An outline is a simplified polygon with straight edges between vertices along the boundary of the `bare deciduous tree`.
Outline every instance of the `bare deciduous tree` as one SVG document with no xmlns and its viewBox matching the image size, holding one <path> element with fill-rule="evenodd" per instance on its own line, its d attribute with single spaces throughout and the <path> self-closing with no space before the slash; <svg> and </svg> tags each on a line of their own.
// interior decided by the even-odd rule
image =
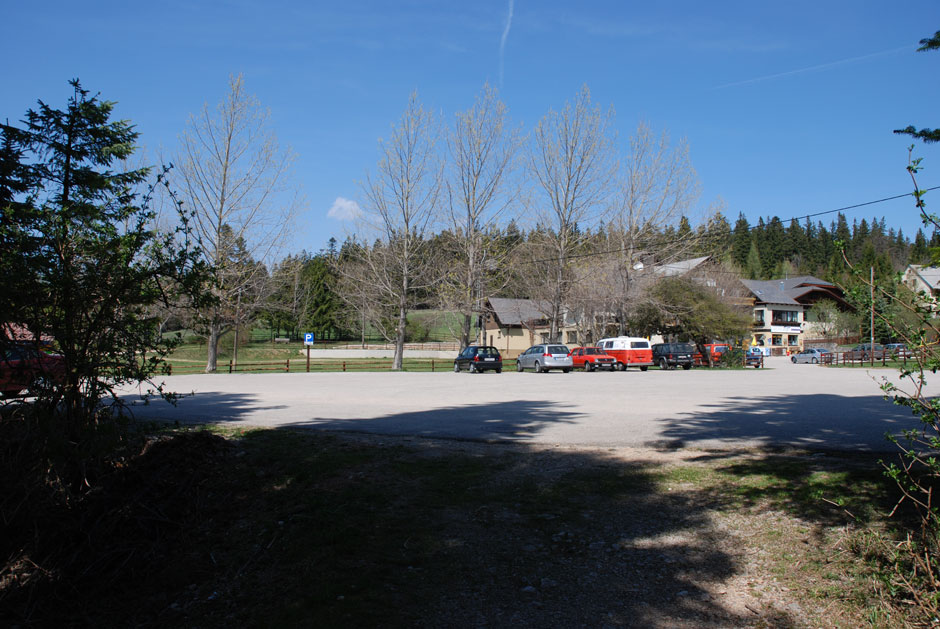
<svg viewBox="0 0 940 629">
<path fill-rule="evenodd" d="M 504 264 L 506 251 L 488 239 L 488 233 L 495 229 L 515 199 L 515 193 L 510 189 L 513 160 L 519 146 L 519 134 L 508 127 L 506 107 L 494 89 L 485 84 L 472 108 L 457 114 L 447 145 L 450 168 L 450 180 L 447 185 L 449 201 L 447 217 L 449 246 L 456 259 L 451 263 L 440 287 L 442 305 L 459 313 L 461 328 L 459 334 L 461 346 L 468 346 L 474 312 L 481 312 L 485 298 L 502 288 L 497 270 Z"/>
<path fill-rule="evenodd" d="M 629 311 L 642 292 L 637 273 L 653 261 L 669 263 L 688 255 L 695 244 L 694 239 L 675 238 L 664 242 L 662 236 L 665 229 L 676 225 L 683 216 L 688 216 L 700 195 L 699 181 L 689 158 L 687 145 L 683 140 L 674 146 L 665 132 L 656 138 L 648 124 L 641 122 L 629 143 L 630 151 L 621 168 L 618 194 L 612 207 L 608 227 L 609 248 L 616 253 L 610 257 L 613 263 L 604 275 L 612 301 L 610 314 L 618 324 L 620 334 L 626 334 L 625 324 L 629 317 Z"/>
<path fill-rule="evenodd" d="M 613 110 L 604 112 L 591 101 L 590 92 L 585 85 L 572 103 L 568 102 L 560 112 L 550 110 L 535 128 L 527 159 L 528 172 L 535 182 L 539 193 L 533 207 L 540 226 L 536 234 L 541 243 L 537 246 L 550 261 L 551 271 L 545 279 L 544 290 L 551 312 L 545 313 L 550 321 L 550 338 L 557 338 L 566 298 L 572 280 L 570 265 L 571 257 L 583 243 L 583 227 L 597 219 L 606 211 L 609 200 L 609 187 L 615 173 L 616 165 L 612 126 Z"/>
<path fill-rule="evenodd" d="M 216 306 L 200 315 L 208 329 L 207 372 L 216 371 L 219 339 L 223 333 L 249 318 L 261 305 L 265 297 L 268 277 L 266 264 L 272 262 L 292 226 L 292 220 L 300 204 L 296 196 L 288 190 L 286 181 L 293 157 L 291 152 L 280 147 L 269 123 L 269 112 L 246 90 L 241 75 L 231 77 L 228 94 L 213 111 L 206 104 L 198 116 L 191 116 L 187 130 L 182 134 L 179 164 L 186 202 L 196 214 L 195 228 L 202 240 L 207 260 L 215 269 L 215 293 L 218 299 Z"/>
<path fill-rule="evenodd" d="M 355 257 L 339 267 L 346 283 L 358 288 L 350 294 L 366 298 L 360 304 L 371 302 L 369 308 L 362 311 L 385 337 L 394 342 L 393 369 L 402 369 L 407 316 L 421 294 L 439 281 L 439 267 L 431 258 L 428 236 L 436 221 L 442 173 L 440 159 L 436 152 L 438 124 L 434 116 L 423 108 L 414 92 L 399 122 L 388 141 L 379 141 L 380 158 L 374 174 L 370 174 L 362 184 L 363 212 L 359 225 L 361 242 L 350 248 Z M 391 322 L 383 313 L 388 314 L 391 308 L 394 313 Z"/>
</svg>

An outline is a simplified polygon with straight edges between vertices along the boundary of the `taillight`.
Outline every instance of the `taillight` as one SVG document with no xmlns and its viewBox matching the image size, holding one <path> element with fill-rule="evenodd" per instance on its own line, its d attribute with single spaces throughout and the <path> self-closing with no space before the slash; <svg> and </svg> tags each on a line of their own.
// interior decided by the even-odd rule
<svg viewBox="0 0 940 629">
<path fill-rule="evenodd" d="M 477 355 L 478 356 L 474 356 L 474 362 L 478 362 L 479 360 L 479 356 Z"/>
<path fill-rule="evenodd" d="M 553 355 L 549 353 L 545 353 L 544 352 L 543 357 L 550 357 Z"/>
</svg>

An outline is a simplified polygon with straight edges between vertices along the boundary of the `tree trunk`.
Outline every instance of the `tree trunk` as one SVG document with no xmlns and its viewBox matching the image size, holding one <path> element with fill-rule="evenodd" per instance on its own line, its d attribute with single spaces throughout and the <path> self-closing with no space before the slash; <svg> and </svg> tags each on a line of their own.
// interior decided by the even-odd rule
<svg viewBox="0 0 940 629">
<path fill-rule="evenodd" d="M 205 371 L 207 373 L 213 373 L 217 370 L 218 348 L 219 341 L 221 334 L 221 326 L 216 320 L 210 324 L 210 331 L 208 339 L 208 354 L 207 365 Z"/>
<path fill-rule="evenodd" d="M 462 318 L 460 343 L 462 348 L 464 348 L 470 345 L 470 331 L 472 327 L 472 313 L 464 313 Z"/>
<path fill-rule="evenodd" d="M 404 299 L 401 299 L 399 309 L 399 318 L 396 332 L 394 358 L 393 359 L 393 370 L 400 371 L 403 367 L 403 355 L 405 338 L 406 326 L 407 310 Z"/>
</svg>

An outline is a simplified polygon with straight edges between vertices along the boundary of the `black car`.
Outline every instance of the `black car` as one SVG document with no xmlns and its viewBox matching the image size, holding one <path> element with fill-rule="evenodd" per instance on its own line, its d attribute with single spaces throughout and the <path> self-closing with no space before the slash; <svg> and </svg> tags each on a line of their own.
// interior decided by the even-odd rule
<svg viewBox="0 0 940 629">
<path fill-rule="evenodd" d="M 686 370 L 691 369 L 693 363 L 695 351 L 694 346 L 688 343 L 661 343 L 652 345 L 652 362 L 664 370 L 673 368 L 679 366 Z"/>
<path fill-rule="evenodd" d="M 487 370 L 493 370 L 497 373 L 500 373 L 502 369 L 502 359 L 500 353 L 495 347 L 489 346 L 467 346 L 458 356 L 454 361 L 454 372 L 457 373 L 464 369 L 468 370 L 471 373 L 478 373 Z"/>
</svg>

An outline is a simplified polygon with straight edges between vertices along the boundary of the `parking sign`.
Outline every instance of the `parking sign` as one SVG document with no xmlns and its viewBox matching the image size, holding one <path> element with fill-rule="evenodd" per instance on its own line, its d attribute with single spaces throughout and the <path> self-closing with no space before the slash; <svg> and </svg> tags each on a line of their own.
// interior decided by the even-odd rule
<svg viewBox="0 0 940 629">
<path fill-rule="evenodd" d="M 315 338 L 314 333 L 305 333 L 304 336 L 304 341 L 305 345 L 310 345 L 314 344 L 315 340 Z"/>
</svg>

